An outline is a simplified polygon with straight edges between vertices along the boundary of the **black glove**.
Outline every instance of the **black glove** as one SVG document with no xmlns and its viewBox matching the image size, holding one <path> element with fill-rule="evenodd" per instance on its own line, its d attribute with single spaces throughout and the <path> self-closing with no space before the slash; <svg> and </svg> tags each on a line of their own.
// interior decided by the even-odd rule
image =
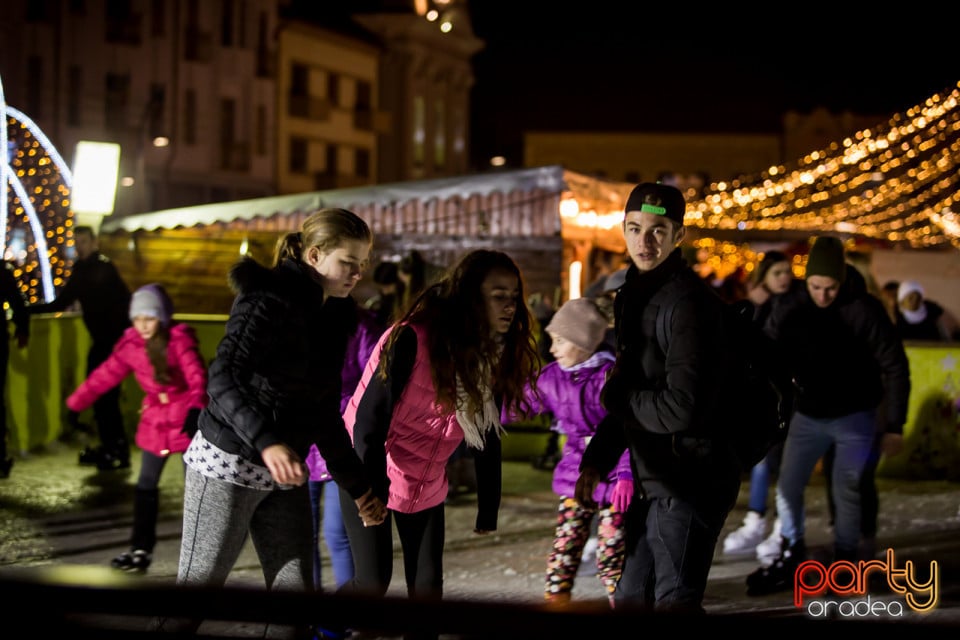
<svg viewBox="0 0 960 640">
<path fill-rule="evenodd" d="M 192 438 L 198 430 L 198 420 L 201 410 L 197 408 L 190 408 L 187 414 L 181 431 Z"/>
<path fill-rule="evenodd" d="M 603 406 L 609 413 L 623 416 L 628 414 L 630 409 L 629 404 L 629 389 L 626 377 L 619 370 L 613 369 L 610 374 L 601 391 L 601 402 Z"/>
</svg>

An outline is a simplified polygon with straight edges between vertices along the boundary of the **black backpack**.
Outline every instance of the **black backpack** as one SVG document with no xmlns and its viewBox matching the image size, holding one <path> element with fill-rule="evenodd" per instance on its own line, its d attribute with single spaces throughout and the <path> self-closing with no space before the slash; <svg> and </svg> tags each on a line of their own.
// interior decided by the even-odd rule
<svg viewBox="0 0 960 640">
<path fill-rule="evenodd" d="M 723 308 L 724 363 L 723 379 L 716 382 L 721 385 L 721 412 L 716 418 L 722 422 L 726 436 L 732 447 L 743 470 L 747 471 L 763 459 L 774 446 L 784 441 L 795 407 L 795 390 L 791 375 L 771 340 L 753 320 L 754 306 L 748 299 L 731 303 L 721 301 Z M 664 353 L 669 342 L 668 313 L 657 313 L 656 338 Z"/>
</svg>

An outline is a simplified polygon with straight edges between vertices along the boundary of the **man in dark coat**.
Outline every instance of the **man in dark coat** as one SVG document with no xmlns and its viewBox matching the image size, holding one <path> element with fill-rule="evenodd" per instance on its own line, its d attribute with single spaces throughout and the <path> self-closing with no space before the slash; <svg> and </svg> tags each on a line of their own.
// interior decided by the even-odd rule
<svg viewBox="0 0 960 640">
<path fill-rule="evenodd" d="M 594 508 L 592 495 L 598 481 L 608 475 L 625 448 L 629 447 L 637 493 L 626 513 L 627 550 L 622 575 L 614 596 L 617 607 L 639 605 L 662 611 L 700 612 L 716 542 L 740 489 L 740 467 L 725 435 L 722 382 L 723 378 L 722 301 L 684 261 L 679 246 L 684 237 L 685 200 L 679 190 L 662 184 L 644 183 L 635 187 L 626 203 L 623 229 L 631 262 L 614 303 L 617 361 L 602 392 L 603 403 L 609 413 L 584 453 L 575 497 L 585 507 Z"/>
<path fill-rule="evenodd" d="M 0 306 L 4 302 L 8 303 L 12 312 L 12 319 L 15 325 L 15 335 L 19 347 L 23 348 L 27 345 L 29 337 L 29 316 L 26 312 L 24 299 L 17 281 L 8 262 L 4 261 L 0 267 Z M 5 395 L 5 387 L 10 350 L 9 337 L 6 314 L 0 315 L 3 329 L 3 338 L 0 342 L 0 480 L 9 477 L 13 462 L 13 458 L 8 457 L 7 429 Z"/>
<path fill-rule="evenodd" d="M 747 578 L 748 595 L 760 595 L 792 588 L 797 565 L 806 559 L 804 520 L 804 490 L 817 463 L 833 445 L 835 451 L 830 481 L 835 502 L 834 559 L 856 562 L 861 532 L 861 479 L 876 454 L 878 407 L 884 406 L 879 420 L 881 435 L 879 451 L 892 456 L 902 448 L 902 435 L 910 392 L 909 365 L 902 343 L 881 301 L 868 293 L 863 278 L 846 265 L 842 240 L 824 235 L 814 242 L 808 258 L 804 288 L 777 296 L 764 328 L 789 366 L 797 388 L 797 406 L 785 442 L 777 488 L 777 509 L 781 522 L 781 555 L 770 566 L 759 568 Z"/>
<path fill-rule="evenodd" d="M 84 323 L 92 340 L 87 359 L 87 375 L 109 357 L 116 342 L 130 324 L 128 315 L 131 293 L 115 266 L 107 257 L 99 253 L 96 234 L 90 226 L 78 226 L 74 231 L 76 258 L 71 276 L 53 302 L 27 307 L 31 314 L 64 312 L 76 302 L 80 304 Z M 99 447 L 80 452 L 81 464 L 95 464 L 102 470 L 129 468 L 129 444 L 119 405 L 120 390 L 119 386 L 99 398 L 93 407 L 100 443 Z"/>
</svg>

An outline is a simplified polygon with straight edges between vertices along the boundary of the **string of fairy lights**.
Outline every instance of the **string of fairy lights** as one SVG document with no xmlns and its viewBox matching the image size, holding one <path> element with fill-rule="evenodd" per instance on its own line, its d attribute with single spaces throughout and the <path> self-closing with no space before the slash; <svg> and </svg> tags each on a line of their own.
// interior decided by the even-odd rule
<svg viewBox="0 0 960 640">
<path fill-rule="evenodd" d="M 750 248 L 750 243 L 722 241 L 707 236 L 711 231 L 776 232 L 836 233 L 846 238 L 852 247 L 854 237 L 920 249 L 960 248 L 960 216 L 956 210 L 960 172 L 960 82 L 952 88 L 929 97 L 922 103 L 893 116 L 886 122 L 808 154 L 793 163 L 774 166 L 758 174 L 741 176 L 731 181 L 712 183 L 701 196 L 688 201 L 685 223 L 705 231 L 694 243 L 703 270 L 724 277 L 741 268 L 749 273 L 761 256 Z M 620 227 L 624 213 L 611 204 L 606 211 L 584 210 L 571 193 L 561 204 L 561 215 L 577 226 L 605 229 Z M 794 257 L 794 271 L 801 276 L 805 267 L 805 256 Z M 617 203 L 622 203 L 631 185 L 624 185 Z"/>
<path fill-rule="evenodd" d="M 0 213 L 5 221 L 5 233 L 0 240 L 1 256 L 11 264 L 22 292 L 30 304 L 54 299 L 54 286 L 61 285 L 69 274 L 64 248 L 72 241 L 69 233 L 73 217 L 70 208 L 70 171 L 52 143 L 26 115 L 5 103 L 3 89 L 0 83 L 0 132 L 7 144 L 7 157 L 0 164 L 0 181 L 6 193 L 0 204 Z"/>
<path fill-rule="evenodd" d="M 833 231 L 898 243 L 907 242 L 916 249 L 952 244 L 960 249 L 960 237 L 951 224 L 957 222 L 952 207 L 956 198 L 960 153 L 960 93 L 956 89 L 943 96 L 936 94 L 920 105 L 890 119 L 885 129 L 863 130 L 825 150 L 812 152 L 793 165 L 773 166 L 759 176 L 714 185 L 703 199 L 691 204 L 687 222 L 702 228 L 810 231 L 814 233 Z"/>
<path fill-rule="evenodd" d="M 749 273 L 761 256 L 746 242 L 721 241 L 709 236 L 711 230 L 737 231 L 834 233 L 920 248 L 960 248 L 960 216 L 954 211 L 960 178 L 960 83 L 952 89 L 935 95 L 873 129 L 866 129 L 788 164 L 774 166 L 758 174 L 710 184 L 701 197 L 689 200 L 685 223 L 705 231 L 693 243 L 702 269 L 722 278 L 740 268 Z M 28 117 L 5 104 L 0 84 L 0 119 L 8 144 L 8 161 L 0 174 L 9 194 L 0 205 L 6 221 L 6 235 L 0 242 L 4 258 L 15 264 L 23 292 L 31 304 L 49 298 L 70 274 L 66 249 L 71 245 L 73 216 L 70 210 L 70 172 L 54 147 Z M 561 220 L 576 227 L 610 230 L 622 224 L 623 210 L 619 210 L 631 185 L 613 184 L 601 199 L 579 197 L 575 188 L 563 196 L 560 205 Z M 806 256 L 794 257 L 794 270 L 802 276 Z"/>
</svg>

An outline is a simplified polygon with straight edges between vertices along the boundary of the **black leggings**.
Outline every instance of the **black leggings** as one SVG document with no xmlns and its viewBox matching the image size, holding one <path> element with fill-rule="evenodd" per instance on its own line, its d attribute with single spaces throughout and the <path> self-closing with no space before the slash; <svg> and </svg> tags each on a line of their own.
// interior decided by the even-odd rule
<svg viewBox="0 0 960 640">
<path fill-rule="evenodd" d="M 392 522 L 395 521 L 402 548 L 404 569 L 408 596 L 442 598 L 443 582 L 443 571 L 442 562 L 445 537 L 445 512 L 443 503 L 428 509 L 411 514 L 389 511 L 386 520 L 378 526 L 364 527 L 353 499 L 341 488 L 340 493 L 342 514 L 354 560 L 355 574 L 352 580 L 341 587 L 344 591 L 356 591 L 383 596 L 389 587 L 393 569 L 393 549 Z"/>
</svg>

